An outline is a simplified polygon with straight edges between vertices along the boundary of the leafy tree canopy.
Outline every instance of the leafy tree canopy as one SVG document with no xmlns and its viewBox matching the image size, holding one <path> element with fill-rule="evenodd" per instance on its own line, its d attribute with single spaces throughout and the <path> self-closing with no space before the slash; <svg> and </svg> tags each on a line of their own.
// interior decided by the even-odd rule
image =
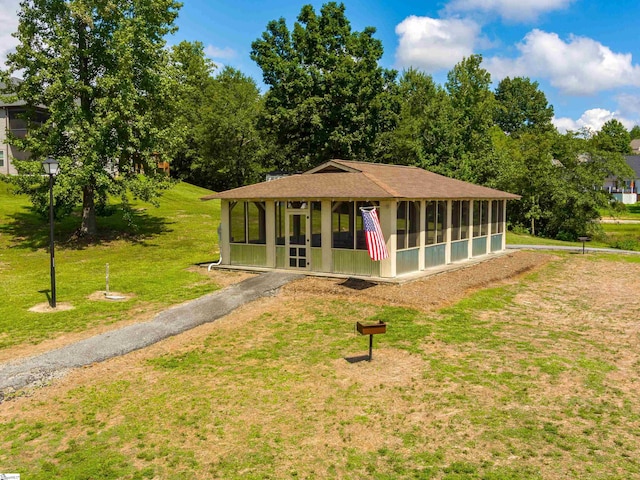
<svg viewBox="0 0 640 480">
<path fill-rule="evenodd" d="M 15 163 L 20 172 L 33 174 L 15 177 L 22 190 L 31 193 L 35 203 L 42 208 L 42 183 L 40 161 L 47 155 L 54 155 L 62 164 L 56 183 L 56 199 L 59 214 L 69 210 L 82 197 L 83 210 L 80 234 L 96 234 L 96 203 L 103 204 L 108 194 L 120 195 L 124 200 L 127 191 L 146 200 L 153 199 L 167 184 L 166 179 L 156 172 L 156 162 L 170 154 L 178 140 L 164 120 L 162 112 L 170 101 L 172 86 L 166 74 L 167 57 L 164 36 L 173 30 L 180 4 L 172 0 L 22 0 L 18 28 L 15 35 L 19 42 L 15 52 L 8 55 L 8 70 L 3 73 L 4 80 L 22 70 L 23 82 L 6 82 L 11 93 L 26 102 L 29 113 L 33 114 L 36 107 L 45 105 L 49 116 L 40 128 L 32 128 L 29 137 L 11 140 L 18 148 L 31 152 L 31 161 Z"/>
<path fill-rule="evenodd" d="M 457 155 L 457 163 L 448 167 L 450 175 L 464 180 L 482 183 L 484 179 L 480 178 L 478 174 L 478 165 L 491 149 L 491 144 L 489 131 L 494 124 L 494 115 L 496 108 L 496 102 L 494 94 L 490 90 L 491 77 L 488 71 L 481 67 L 482 55 L 472 55 L 459 62 L 448 74 L 445 87 L 450 97 L 451 105 L 454 111 L 454 120 L 452 126 L 459 132 L 457 137 L 460 149 Z"/>
<path fill-rule="evenodd" d="M 611 119 L 604 124 L 601 129 L 592 138 L 595 147 L 601 150 L 609 152 L 615 152 L 624 155 L 631 154 L 631 145 L 630 147 L 631 138 L 629 133 L 621 122 L 616 119 Z"/>
<path fill-rule="evenodd" d="M 418 166 L 443 174 L 449 174 L 450 167 L 455 164 L 459 149 L 458 130 L 454 128 L 455 115 L 448 93 L 429 76 L 414 69 L 409 69 L 403 73 L 398 83 L 397 96 L 400 107 L 397 127 L 387 135 L 387 144 L 381 157 L 383 162 Z"/>
<path fill-rule="evenodd" d="M 171 48 L 169 74 L 172 82 L 176 87 L 172 95 L 172 108 L 165 113 L 174 117 L 174 132 L 183 139 L 181 148 L 176 151 L 171 164 L 171 175 L 175 177 L 203 187 L 205 179 L 193 173 L 193 165 L 203 161 L 203 150 L 209 130 L 205 122 L 205 112 L 209 105 L 209 100 L 213 93 L 215 80 L 212 76 L 216 65 L 204 55 L 204 45 L 200 42 L 191 42 L 183 41 Z"/>
<path fill-rule="evenodd" d="M 201 154 L 191 165 L 191 176 L 196 184 L 215 190 L 221 190 L 238 187 L 261 180 L 261 175 L 270 167 L 265 150 L 268 143 L 257 129 L 258 118 L 263 108 L 263 99 L 253 79 L 230 67 L 225 67 L 215 78 L 205 103 L 199 107 L 202 112 L 202 123 L 205 127 L 201 135 Z"/>
<path fill-rule="evenodd" d="M 346 158 L 362 160 L 371 160 L 379 142 L 379 133 L 392 129 L 395 124 L 393 97 L 395 71 L 381 68 L 378 63 L 383 53 L 382 43 L 374 37 L 375 29 L 367 26 L 362 32 L 354 32 L 345 14 L 345 5 L 331 2 L 322 6 L 319 16 L 310 4 L 303 7 L 291 33 L 283 18 L 269 22 L 261 38 L 253 42 L 251 57 L 262 68 L 264 81 L 270 88 L 266 95 L 263 127 L 274 138 L 282 153 L 278 162 L 281 169 L 302 170 L 332 158 Z"/>
<path fill-rule="evenodd" d="M 547 132 L 554 129 L 551 122 L 554 113 L 553 107 L 549 105 L 544 93 L 540 90 L 537 82 L 532 82 L 529 78 L 517 77 L 513 78 L 505 77 L 498 85 L 495 94 L 498 105 L 496 113 L 496 123 L 506 134 L 518 134 L 524 132 Z"/>
</svg>

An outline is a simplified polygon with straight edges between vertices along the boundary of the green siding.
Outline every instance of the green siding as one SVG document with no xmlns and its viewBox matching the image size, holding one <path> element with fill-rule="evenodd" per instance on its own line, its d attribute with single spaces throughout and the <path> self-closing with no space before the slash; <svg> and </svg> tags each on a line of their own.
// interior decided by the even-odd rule
<svg viewBox="0 0 640 480">
<path fill-rule="evenodd" d="M 235 244 L 230 244 L 230 261 L 231 265 L 252 266 L 266 266 L 266 245 Z"/>
<path fill-rule="evenodd" d="M 496 234 L 491 236 L 491 251 L 493 252 L 502 250 L 502 238 L 503 234 L 501 232 L 500 234 Z"/>
<path fill-rule="evenodd" d="M 483 255 L 487 253 L 487 237 L 479 237 L 473 239 L 472 253 L 473 257 Z"/>
<path fill-rule="evenodd" d="M 375 262 L 370 259 L 368 251 L 363 250 L 332 249 L 333 273 L 368 276 L 380 276 L 380 262 Z"/>
<path fill-rule="evenodd" d="M 468 240 L 465 239 L 460 241 L 452 242 L 451 245 L 451 261 L 454 262 L 466 259 L 468 258 Z"/>
<path fill-rule="evenodd" d="M 419 270 L 419 248 L 415 248 L 413 249 L 401 250 L 396 252 L 396 275 L 400 275 L 412 272 L 415 272 Z"/>
<path fill-rule="evenodd" d="M 446 244 L 439 244 L 425 247 L 425 268 L 428 268 L 436 266 L 443 265 L 446 263 Z"/>
<path fill-rule="evenodd" d="M 322 248 L 311 248 L 311 270 L 317 272 L 321 272 L 326 271 L 323 269 L 322 258 Z"/>
<path fill-rule="evenodd" d="M 281 269 L 285 267 L 285 247 L 283 246 L 277 246 L 276 249 L 276 268 L 277 268 Z"/>
</svg>

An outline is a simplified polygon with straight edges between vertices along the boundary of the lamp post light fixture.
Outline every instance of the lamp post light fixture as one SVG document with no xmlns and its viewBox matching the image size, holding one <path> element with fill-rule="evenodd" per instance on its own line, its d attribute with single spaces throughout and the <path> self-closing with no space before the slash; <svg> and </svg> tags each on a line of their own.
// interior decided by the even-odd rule
<svg viewBox="0 0 640 480">
<path fill-rule="evenodd" d="M 49 206 L 50 228 L 50 268 L 51 290 L 51 299 L 50 304 L 51 308 L 56 308 L 56 293 L 55 270 L 54 245 L 54 213 L 53 192 L 54 176 L 59 172 L 59 162 L 53 157 L 49 156 L 42 163 L 45 172 L 49 177 Z"/>
</svg>

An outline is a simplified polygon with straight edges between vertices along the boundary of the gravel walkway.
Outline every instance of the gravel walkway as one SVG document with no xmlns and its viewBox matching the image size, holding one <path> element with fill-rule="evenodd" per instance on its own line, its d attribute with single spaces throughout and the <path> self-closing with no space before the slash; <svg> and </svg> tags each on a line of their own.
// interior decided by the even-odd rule
<svg viewBox="0 0 640 480">
<path fill-rule="evenodd" d="M 205 323 L 211 322 L 228 314 L 237 308 L 261 297 L 272 295 L 282 286 L 302 276 L 295 273 L 269 272 L 246 280 L 195 300 L 159 313 L 151 321 L 135 324 L 116 330 L 104 333 L 69 345 L 62 348 L 17 361 L 0 364 L 0 402 L 11 392 L 25 387 L 45 384 L 54 378 L 64 375 L 65 371 L 99 362 L 146 347 L 168 337 L 176 335 Z"/>
</svg>

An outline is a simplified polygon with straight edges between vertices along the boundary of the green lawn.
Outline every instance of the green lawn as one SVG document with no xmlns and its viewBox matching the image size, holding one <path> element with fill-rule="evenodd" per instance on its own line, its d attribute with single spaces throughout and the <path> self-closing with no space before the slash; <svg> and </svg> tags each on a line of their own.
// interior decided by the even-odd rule
<svg viewBox="0 0 640 480">
<path fill-rule="evenodd" d="M 534 236 L 526 234 L 519 234 L 509 231 L 507 232 L 506 243 L 509 245 L 534 245 L 557 246 L 564 246 L 581 247 L 583 242 L 569 242 L 558 240 Z M 606 240 L 593 240 L 586 244 L 587 247 L 600 248 L 615 248 L 609 240 L 605 239 Z"/>
<path fill-rule="evenodd" d="M 160 200 L 160 208 L 141 202 L 134 202 L 134 215 L 127 221 L 120 212 L 98 219 L 100 238 L 92 245 L 69 239 L 80 223 L 77 215 L 56 223 L 56 261 L 57 303 L 72 303 L 74 310 L 46 313 L 31 313 L 28 308 L 47 301 L 50 288 L 49 261 L 49 222 L 30 211 L 27 197 L 11 194 L 9 185 L 0 181 L 0 299 L 0 349 L 25 343 L 35 343 L 58 336 L 65 332 L 81 331 L 94 326 L 114 323 L 135 316 L 139 318 L 172 304 L 176 304 L 214 290 L 216 286 L 206 277 L 188 269 L 192 264 L 216 259 L 218 248 L 216 229 L 219 222 L 220 208 L 218 201 L 203 202 L 198 199 L 210 191 L 182 183 L 167 191 Z M 127 302 L 109 302 L 89 300 L 88 295 L 105 289 L 105 272 L 107 262 L 110 267 L 110 290 L 133 295 Z"/>
<path fill-rule="evenodd" d="M 505 243 L 513 245 L 542 245 L 565 246 L 576 246 L 581 245 L 581 243 L 575 242 L 568 242 L 552 239 L 534 236 L 526 234 L 519 234 L 508 230 Z"/>
<path fill-rule="evenodd" d="M 266 479 L 295 478 L 496 480 L 547 479 L 627 479 L 640 477 L 640 400 L 637 387 L 639 344 L 628 332 L 635 327 L 635 319 L 620 313 L 632 296 L 622 288 L 640 274 L 640 265 L 622 256 L 575 255 L 556 258 L 540 271 L 506 285 L 480 290 L 443 309 L 425 311 L 305 295 L 304 289 L 263 302 L 198 331 L 76 373 L 62 383 L 0 405 L 0 465 L 29 479 L 171 479 L 175 478 Z M 373 362 L 350 363 L 345 359 L 365 353 L 368 340 L 353 333 L 354 321 L 372 322 L 387 321 L 387 334 L 376 337 Z"/>
<path fill-rule="evenodd" d="M 615 248 L 623 250 L 629 250 L 640 251 L 640 224 L 608 223 L 602 223 L 603 237 L 594 239 L 586 245 L 596 248 Z M 516 245 L 542 245 L 565 246 L 581 246 L 582 242 L 568 242 L 552 239 L 537 237 L 525 234 L 518 234 L 508 231 L 506 240 L 507 244 Z M 602 217 L 611 217 L 621 220 L 640 220 L 640 204 L 634 205 L 627 205 L 625 213 L 611 210 L 604 210 L 600 212 Z"/>
<path fill-rule="evenodd" d="M 69 377 L 0 404 L 0 468 L 33 479 L 313 478 L 436 479 L 537 479 L 558 478 L 623 479 L 640 477 L 640 398 L 636 384 L 640 358 L 634 313 L 640 308 L 637 298 L 640 258 L 621 255 L 555 255 L 540 271 L 467 294 L 462 300 L 438 309 L 380 305 L 374 301 L 332 295 L 321 297 L 296 283 L 273 298 L 264 299 L 221 320 L 134 353 L 69 373 Z M 198 200 L 206 191 L 182 183 L 166 193 L 159 209 L 138 202 L 133 225 L 116 234 L 125 221 L 118 213 L 100 220 L 103 237 L 91 247 L 68 239 L 78 224 L 77 217 L 58 223 L 58 301 L 74 304 L 75 310 L 44 314 L 29 313 L 30 306 L 45 301 L 49 285 L 48 222 L 32 214 L 25 198 L 12 196 L 0 183 L 0 294 L 7 300 L 0 305 L 1 348 L 32 343 L 133 317 L 137 318 L 217 288 L 209 278 L 188 269 L 194 262 L 216 259 L 219 204 Z M 373 362 L 348 362 L 366 352 L 368 339 L 354 335 L 354 322 L 387 322 L 387 334 L 376 337 Z M 95 302 L 86 297 L 104 288 L 104 264 L 111 264 L 111 289 L 136 295 L 125 303 Z M 382 287 L 392 290 L 412 285 Z"/>
<path fill-rule="evenodd" d="M 640 202 L 632 205 L 625 205 L 625 211 L 619 211 L 612 209 L 606 209 L 601 211 L 600 213 L 602 217 L 611 217 L 619 219 L 632 220 L 640 220 Z"/>
</svg>

